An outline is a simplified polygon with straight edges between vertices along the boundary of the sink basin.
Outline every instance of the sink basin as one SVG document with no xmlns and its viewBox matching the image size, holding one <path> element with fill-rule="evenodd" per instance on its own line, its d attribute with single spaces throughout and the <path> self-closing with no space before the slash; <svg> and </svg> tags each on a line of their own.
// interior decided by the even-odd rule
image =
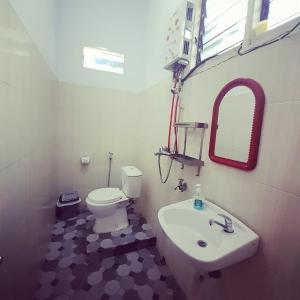
<svg viewBox="0 0 300 300">
<path fill-rule="evenodd" d="M 158 213 L 158 219 L 163 230 L 170 240 L 186 255 L 193 260 L 193 263 L 200 269 L 207 271 L 214 271 L 219 270 L 244 260 L 254 255 L 257 250 L 259 242 L 259 238 L 257 234 L 236 218 L 221 208 L 208 201 L 204 201 L 205 207 L 203 210 L 197 210 L 193 207 L 194 202 L 192 198 L 184 201 L 166 206 L 160 209 Z M 221 226 L 215 224 L 210 227 L 209 220 L 213 219 L 223 224 L 225 219 L 217 214 L 224 214 L 232 219 L 234 231 L 233 233 L 226 233 Z"/>
</svg>

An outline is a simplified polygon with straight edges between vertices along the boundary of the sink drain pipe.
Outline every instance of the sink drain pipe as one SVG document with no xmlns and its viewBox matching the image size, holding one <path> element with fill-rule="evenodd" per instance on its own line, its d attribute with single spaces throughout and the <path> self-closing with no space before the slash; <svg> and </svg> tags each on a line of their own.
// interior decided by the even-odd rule
<svg viewBox="0 0 300 300">
<path fill-rule="evenodd" d="M 208 273 L 210 278 L 218 279 L 222 277 L 222 273 L 221 270 L 214 270 L 216 271 L 212 271 Z"/>
<path fill-rule="evenodd" d="M 216 280 L 221 278 L 222 276 L 222 271 L 220 270 L 214 270 L 216 271 L 212 271 L 204 273 L 202 272 L 196 273 L 194 278 L 200 282 L 203 282 L 207 280 L 208 279 L 216 279 Z"/>
</svg>

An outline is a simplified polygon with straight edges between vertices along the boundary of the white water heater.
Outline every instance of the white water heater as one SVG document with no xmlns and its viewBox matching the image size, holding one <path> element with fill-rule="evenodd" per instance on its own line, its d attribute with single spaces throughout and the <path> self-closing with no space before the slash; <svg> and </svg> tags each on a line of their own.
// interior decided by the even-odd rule
<svg viewBox="0 0 300 300">
<path fill-rule="evenodd" d="M 189 63 L 191 55 L 192 42 L 193 34 L 193 29 L 195 10 L 195 5 L 194 0 L 184 0 L 182 3 L 170 18 L 169 25 L 166 38 L 165 69 L 170 70 L 174 70 L 176 66 L 180 65 L 185 66 Z"/>
</svg>

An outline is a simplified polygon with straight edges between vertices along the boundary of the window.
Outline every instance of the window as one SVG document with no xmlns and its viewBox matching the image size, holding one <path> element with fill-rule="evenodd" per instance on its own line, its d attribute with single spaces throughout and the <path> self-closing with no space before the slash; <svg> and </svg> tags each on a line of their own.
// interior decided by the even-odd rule
<svg viewBox="0 0 300 300">
<path fill-rule="evenodd" d="M 278 38 L 286 33 L 289 34 L 300 26 L 300 0 L 201 0 L 200 15 L 196 21 L 199 29 L 196 33 L 195 56 L 196 63 L 194 69 L 208 59 L 216 56 L 243 43 L 246 50 L 245 52 L 239 50 L 239 55 L 241 52 L 246 53 L 251 52 L 251 48 L 257 48 L 268 44 L 268 40 L 273 42 Z M 260 35 L 268 30 L 270 35 Z M 280 26 L 290 21 L 292 25 L 289 27 L 290 23 L 285 26 Z M 277 31 L 269 31 L 275 27 Z M 292 28 L 291 32 L 287 31 Z"/>
<path fill-rule="evenodd" d="M 83 65 L 85 68 L 104 71 L 109 72 L 120 74 L 124 74 L 124 55 L 122 54 L 111 52 L 105 49 L 92 48 L 88 47 L 84 47 L 83 52 L 84 59 L 83 61 Z"/>
<path fill-rule="evenodd" d="M 268 29 L 272 29 L 281 25 L 295 18 L 300 16 L 300 0 L 262 0 L 262 7 L 260 21 L 267 20 Z"/>
<path fill-rule="evenodd" d="M 200 27 L 199 41 L 198 45 L 199 45 L 197 61 L 199 63 L 205 59 L 225 51 L 237 45 L 243 40 L 245 29 L 246 18 L 247 14 L 248 0 L 207 0 L 202 2 L 202 11 L 201 16 L 202 20 L 200 22 L 202 29 Z"/>
</svg>

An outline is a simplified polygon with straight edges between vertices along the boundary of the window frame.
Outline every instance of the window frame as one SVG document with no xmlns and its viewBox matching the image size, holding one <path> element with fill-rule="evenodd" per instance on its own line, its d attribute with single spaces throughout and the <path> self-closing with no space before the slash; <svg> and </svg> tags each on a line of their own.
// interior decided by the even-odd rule
<svg viewBox="0 0 300 300">
<path fill-rule="evenodd" d="M 261 33 L 255 33 L 255 28 L 260 21 L 260 16 L 263 0 L 248 0 L 248 9 L 244 40 L 243 42 L 242 51 L 246 51 L 254 47 L 258 46 L 275 38 L 286 32 L 286 31 L 290 29 L 300 22 L 300 16 L 286 22 L 276 27 Z M 299 34 L 298 32 L 293 34 Z"/>
<path fill-rule="evenodd" d="M 213 55 L 203 59 L 204 61 L 207 59 L 209 59 L 214 56 L 217 55 L 216 59 L 217 58 L 220 56 L 221 56 L 231 50 L 240 46 L 240 44 L 236 45 L 238 46 L 234 46 L 230 48 L 227 50 L 225 50 L 219 54 L 217 54 L 217 53 Z M 205 16 L 205 12 L 203 15 L 202 10 L 204 6 L 203 4 L 204 0 L 200 0 L 200 6 L 201 4 L 200 11 L 200 18 L 201 18 L 200 22 L 200 26 L 205 24 L 204 18 L 203 20 L 202 18 L 204 14 Z M 200 45 L 200 32 L 204 33 L 205 31 L 201 29 L 200 31 L 200 27 L 199 26 L 197 39 L 198 41 L 198 45 Z M 201 58 L 201 54 L 199 54 L 198 47 L 197 48 L 197 53 L 196 62 L 201 63 L 201 59 L 199 62 L 199 55 Z M 248 1 L 248 5 L 246 17 L 246 23 L 247 25 L 247 21 L 249 6 L 249 0 Z M 242 42 L 242 44 L 245 37 L 245 31 L 243 37 Z M 235 2 L 234 6 L 236 4 Z M 202 38 L 203 40 L 203 37 Z M 203 44 L 203 41 L 202 42 Z"/>
<path fill-rule="evenodd" d="M 295 26 L 296 24 L 300 22 L 300 16 L 297 17 L 282 24 L 276 27 L 259 34 L 257 34 L 252 37 L 250 46 L 256 46 L 258 45 L 269 41 L 284 33 Z M 295 35 L 300 33 L 297 32 L 293 33 L 295 34 Z"/>
<path fill-rule="evenodd" d="M 124 75 L 125 69 L 124 71 L 125 61 L 125 56 L 123 53 L 113 52 L 106 48 L 96 47 L 84 46 L 82 49 L 82 55 L 83 59 L 82 63 L 82 67 L 87 70 L 97 71 L 109 73 L 109 74 Z M 117 63 L 121 64 L 121 67 L 117 68 L 111 67 L 111 69 L 107 66 L 104 64 L 98 63 L 95 61 L 100 59 L 105 60 L 106 60 L 111 63 Z M 92 63 L 90 62 L 91 58 L 93 58 Z M 115 58 L 119 58 L 120 61 L 119 61 Z M 104 57 L 107 56 L 107 58 Z M 108 57 L 111 56 L 111 58 Z"/>
<path fill-rule="evenodd" d="M 257 25 L 260 21 L 260 17 L 263 0 L 248 0 L 248 5 L 245 28 L 244 37 L 241 43 L 237 46 L 232 47 L 231 49 L 227 50 L 215 57 L 213 57 L 207 61 L 202 66 L 200 65 L 199 71 L 194 73 L 202 72 L 215 66 L 225 61 L 238 55 L 237 51 L 241 46 L 241 52 L 244 52 L 258 46 L 270 41 L 275 38 L 286 32 L 300 22 L 300 16 L 286 22 L 276 27 L 261 33 L 256 33 L 255 29 Z M 202 1 L 200 0 L 199 3 L 200 17 L 201 15 Z M 300 34 L 300 30 L 292 33 L 292 36 L 298 35 Z M 198 45 L 195 45 L 197 48 L 198 50 Z M 198 32 L 200 28 L 196 30 Z M 194 67 L 192 65 L 190 68 Z"/>
</svg>

